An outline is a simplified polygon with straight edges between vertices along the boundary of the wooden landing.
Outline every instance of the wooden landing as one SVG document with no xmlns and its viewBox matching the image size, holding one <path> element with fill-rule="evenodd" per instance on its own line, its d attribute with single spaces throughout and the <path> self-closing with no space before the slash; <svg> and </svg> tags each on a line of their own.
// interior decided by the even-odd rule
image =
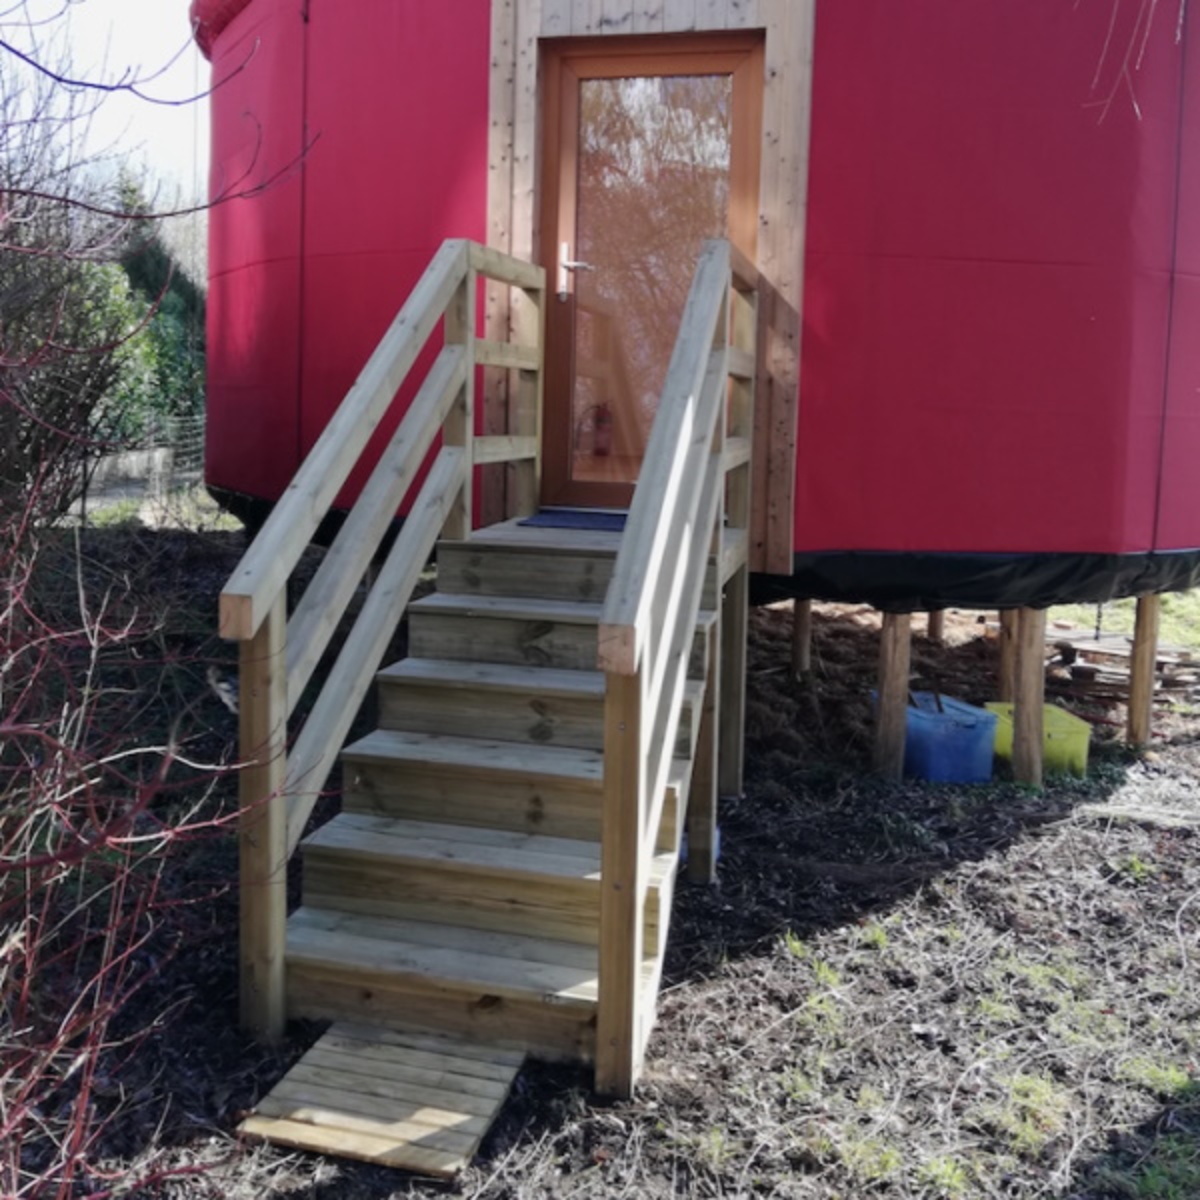
<svg viewBox="0 0 1200 1200">
<path fill-rule="evenodd" d="M 524 1057 L 521 1052 L 497 1049 L 452 1038 L 341 1022 L 333 1026 L 238 1127 L 241 1134 L 296 1149 L 355 1159 L 441 1178 L 451 1178 L 468 1165 L 506 1098 Z"/>
</svg>

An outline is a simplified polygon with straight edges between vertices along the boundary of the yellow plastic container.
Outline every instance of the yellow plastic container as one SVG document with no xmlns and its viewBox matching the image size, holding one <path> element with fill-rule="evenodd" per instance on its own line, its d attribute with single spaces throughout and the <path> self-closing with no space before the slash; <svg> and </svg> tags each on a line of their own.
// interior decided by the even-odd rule
<svg viewBox="0 0 1200 1200">
<path fill-rule="evenodd" d="M 1090 734 L 1090 727 L 1087 722 L 1056 706 L 1046 705 L 1044 709 L 1044 766 L 1047 772 L 1060 772 L 1073 774 L 1081 777 L 1086 775 Z M 997 714 L 995 737 L 995 754 L 1000 757 L 1011 760 L 1013 745 L 1013 703 L 990 702 L 985 705 L 987 709 Z"/>
</svg>

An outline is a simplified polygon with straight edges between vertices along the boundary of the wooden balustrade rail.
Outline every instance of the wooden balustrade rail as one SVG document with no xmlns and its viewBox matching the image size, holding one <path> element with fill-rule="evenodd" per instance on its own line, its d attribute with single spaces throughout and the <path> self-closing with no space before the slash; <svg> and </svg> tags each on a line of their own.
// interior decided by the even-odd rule
<svg viewBox="0 0 1200 1200">
<path fill-rule="evenodd" d="M 221 596 L 221 636 L 240 642 L 240 715 L 241 1012 L 243 1024 L 268 1039 L 281 1036 L 284 1018 L 284 951 L 287 865 L 438 536 L 467 537 L 471 527 L 471 488 L 475 467 L 515 463 L 512 513 L 531 513 L 539 491 L 545 278 L 543 269 L 461 239 L 443 244 L 233 574 Z M 397 393 L 440 324 L 445 342 L 290 619 L 285 590 L 299 559 L 397 398 Z M 348 636 L 289 753 L 287 724 L 418 474 L 432 453 L 434 460 Z M 475 437 L 475 367 L 511 370 L 518 376 L 508 434 Z M 513 345 L 487 341 L 476 336 L 478 275 L 517 290 Z"/>
<path fill-rule="evenodd" d="M 699 261 L 602 613 L 597 661 L 606 675 L 602 873 L 596 1085 L 601 1092 L 626 1096 L 633 1087 L 652 1018 L 656 980 L 646 978 L 645 900 L 666 797 L 694 645 L 701 627 L 701 600 L 707 582 L 722 593 L 714 636 L 721 649 L 707 669 L 707 691 L 691 788 L 689 832 L 692 877 L 708 878 L 713 868 L 717 787 L 740 791 L 750 489 L 749 473 L 757 342 L 757 273 L 726 241 L 707 242 Z"/>
</svg>

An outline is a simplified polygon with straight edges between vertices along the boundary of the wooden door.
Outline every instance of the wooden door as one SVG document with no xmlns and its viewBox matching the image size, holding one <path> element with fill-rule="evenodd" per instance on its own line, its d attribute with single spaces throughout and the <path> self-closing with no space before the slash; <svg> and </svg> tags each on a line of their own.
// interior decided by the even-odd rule
<svg viewBox="0 0 1200 1200">
<path fill-rule="evenodd" d="M 701 246 L 708 237 L 727 236 L 753 261 L 755 257 L 763 90 L 762 39 L 754 35 L 724 34 L 715 37 L 613 38 L 544 44 L 543 137 L 539 256 L 553 288 L 548 308 L 543 502 L 553 505 L 628 507 Z"/>
</svg>

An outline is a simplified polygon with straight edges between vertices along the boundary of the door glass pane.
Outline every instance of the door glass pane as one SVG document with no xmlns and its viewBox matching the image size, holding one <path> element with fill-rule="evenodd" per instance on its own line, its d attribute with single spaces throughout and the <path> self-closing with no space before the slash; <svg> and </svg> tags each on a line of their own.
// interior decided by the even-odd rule
<svg viewBox="0 0 1200 1200">
<path fill-rule="evenodd" d="M 576 480 L 627 483 L 636 480 L 701 246 L 705 239 L 727 236 L 731 145 L 732 78 L 728 75 L 587 79 L 581 82 L 575 258 L 591 266 L 575 273 L 572 472 Z"/>
</svg>

